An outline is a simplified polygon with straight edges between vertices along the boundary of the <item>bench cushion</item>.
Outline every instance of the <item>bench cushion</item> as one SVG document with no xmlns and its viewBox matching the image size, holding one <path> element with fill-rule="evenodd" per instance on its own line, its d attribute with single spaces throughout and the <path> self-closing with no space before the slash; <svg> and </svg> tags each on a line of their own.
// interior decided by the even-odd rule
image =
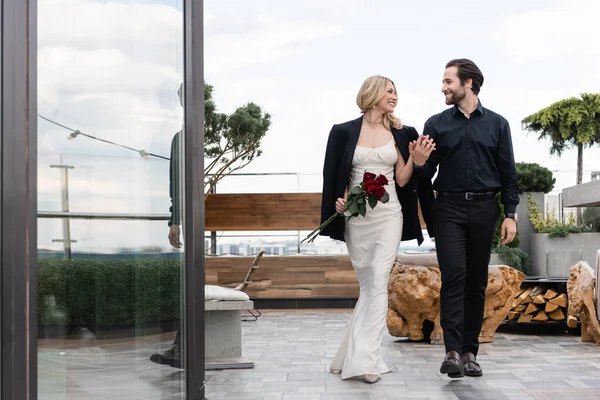
<svg viewBox="0 0 600 400">
<path fill-rule="evenodd" d="M 249 300 L 249 296 L 245 293 L 240 291 L 236 291 L 230 288 L 214 285 L 205 285 L 205 300 L 218 300 L 241 301 L 245 301 Z"/>
</svg>

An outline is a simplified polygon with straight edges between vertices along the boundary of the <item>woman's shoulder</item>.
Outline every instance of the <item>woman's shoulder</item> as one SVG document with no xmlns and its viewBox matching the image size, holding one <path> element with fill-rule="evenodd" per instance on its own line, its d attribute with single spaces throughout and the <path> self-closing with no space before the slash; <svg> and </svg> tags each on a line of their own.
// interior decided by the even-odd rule
<svg viewBox="0 0 600 400">
<path fill-rule="evenodd" d="M 360 125 L 362 121 L 362 117 L 356 119 L 343 122 L 334 124 L 332 128 L 331 129 L 331 134 L 332 134 L 338 137 L 342 137 L 347 136 L 349 132 L 352 128 L 354 125 L 359 124 Z"/>
<path fill-rule="evenodd" d="M 402 136 L 413 137 L 418 138 L 418 134 L 417 129 L 413 127 L 408 125 L 404 125 L 398 129 L 394 128 L 393 128 L 392 132 L 396 135 Z"/>
</svg>

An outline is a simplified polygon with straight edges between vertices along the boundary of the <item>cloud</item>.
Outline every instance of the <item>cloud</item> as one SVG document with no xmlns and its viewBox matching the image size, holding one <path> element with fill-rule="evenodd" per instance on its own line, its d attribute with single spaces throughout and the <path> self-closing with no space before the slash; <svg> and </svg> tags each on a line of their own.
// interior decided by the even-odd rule
<svg viewBox="0 0 600 400">
<path fill-rule="evenodd" d="M 215 18 L 207 27 L 207 34 L 205 42 L 205 70 L 207 74 L 221 74 L 245 69 L 254 64 L 260 64 L 280 59 L 284 57 L 299 56 L 299 52 L 305 46 L 316 40 L 342 34 L 343 30 L 341 26 L 313 20 L 294 21 L 268 15 L 245 16 L 241 25 L 232 23 L 230 15 L 224 15 Z M 237 21 L 234 16 L 233 21 Z"/>
<path fill-rule="evenodd" d="M 573 57 L 583 59 L 600 56 L 600 48 L 597 44 L 598 36 L 597 19 L 600 14 L 600 2 L 593 0 L 583 0 L 575 2 L 555 2 L 553 7 L 527 11 L 510 15 L 499 22 L 492 36 L 500 45 L 503 50 L 516 61 L 521 63 L 558 57 Z"/>
</svg>

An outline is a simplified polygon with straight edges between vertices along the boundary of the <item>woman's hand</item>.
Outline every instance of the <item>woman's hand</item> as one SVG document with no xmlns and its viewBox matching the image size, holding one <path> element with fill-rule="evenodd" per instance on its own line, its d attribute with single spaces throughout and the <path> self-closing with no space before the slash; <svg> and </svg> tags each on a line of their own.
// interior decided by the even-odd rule
<svg viewBox="0 0 600 400">
<path fill-rule="evenodd" d="M 429 157 L 429 156 L 435 149 L 435 144 L 432 139 L 429 138 L 429 136 L 420 136 L 417 141 L 414 141 L 409 144 L 409 152 L 413 159 L 414 164 L 418 166 L 423 166 Z"/>
<path fill-rule="evenodd" d="M 346 200 L 343 198 L 338 198 L 336 201 L 335 206 L 336 212 L 340 213 L 340 214 L 346 211 Z"/>
</svg>

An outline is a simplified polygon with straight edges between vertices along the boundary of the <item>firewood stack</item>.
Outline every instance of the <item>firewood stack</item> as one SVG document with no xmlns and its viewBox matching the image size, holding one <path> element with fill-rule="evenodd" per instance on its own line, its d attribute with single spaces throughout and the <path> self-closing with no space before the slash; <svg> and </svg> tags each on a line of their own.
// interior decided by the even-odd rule
<svg viewBox="0 0 600 400">
<path fill-rule="evenodd" d="M 513 300 L 512 307 L 508 314 L 507 319 L 510 321 L 516 321 L 520 323 L 528 322 L 563 321 L 567 319 L 568 302 L 566 293 L 559 293 L 552 288 L 548 288 L 543 285 L 535 285 L 537 286 L 523 287 L 518 291 Z"/>
</svg>

